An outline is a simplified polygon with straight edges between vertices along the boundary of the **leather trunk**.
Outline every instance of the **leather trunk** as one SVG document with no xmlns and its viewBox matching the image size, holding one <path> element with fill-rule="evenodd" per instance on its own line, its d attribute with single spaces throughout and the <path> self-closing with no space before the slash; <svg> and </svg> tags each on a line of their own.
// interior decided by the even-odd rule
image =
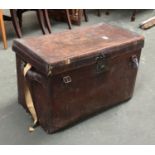
<svg viewBox="0 0 155 155">
<path fill-rule="evenodd" d="M 24 93 L 24 84 L 23 68 L 26 63 L 30 63 L 33 67 L 28 72 L 26 78 L 28 82 L 36 111 L 40 124 L 47 133 L 52 133 L 68 126 L 91 115 L 128 100 L 132 97 L 136 78 L 141 51 L 144 44 L 144 40 L 143 36 L 137 34 L 121 28 L 114 26 L 101 23 L 101 24 L 91 26 L 44 36 L 19 39 L 14 40 L 13 46 L 13 50 L 16 54 L 17 65 L 18 95 L 19 103 L 26 109 Z"/>
</svg>

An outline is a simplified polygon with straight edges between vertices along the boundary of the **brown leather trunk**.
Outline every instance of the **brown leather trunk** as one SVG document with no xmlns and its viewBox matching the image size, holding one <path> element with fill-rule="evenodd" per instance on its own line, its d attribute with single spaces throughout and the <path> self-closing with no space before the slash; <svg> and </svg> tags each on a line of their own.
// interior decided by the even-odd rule
<svg viewBox="0 0 155 155">
<path fill-rule="evenodd" d="M 48 133 L 51 133 L 61 129 L 93 114 L 118 104 L 131 98 L 133 93 L 140 55 L 144 42 L 144 38 L 137 34 L 124 29 L 104 24 L 99 24 L 97 25 L 78 29 L 39 37 L 35 37 L 15 40 L 13 44 L 13 49 L 16 53 L 17 65 L 18 91 L 19 103 L 26 108 L 24 93 L 24 83 L 23 85 L 24 77 L 22 72 L 25 63 L 30 63 L 33 67 L 28 73 L 26 77 L 30 88 L 34 104 L 40 124 Z"/>
</svg>

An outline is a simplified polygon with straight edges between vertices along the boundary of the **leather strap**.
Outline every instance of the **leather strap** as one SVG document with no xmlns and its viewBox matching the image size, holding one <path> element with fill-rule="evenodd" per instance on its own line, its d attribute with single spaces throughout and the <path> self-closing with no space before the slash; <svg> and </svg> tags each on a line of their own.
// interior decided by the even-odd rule
<svg viewBox="0 0 155 155">
<path fill-rule="evenodd" d="M 25 79 L 25 98 L 27 107 L 32 116 L 33 120 L 33 125 L 29 127 L 29 131 L 32 132 L 33 132 L 38 125 L 38 120 L 36 112 L 32 98 L 30 91 L 30 90 L 27 83 L 26 78 Z M 32 67 L 28 62 L 24 68 L 23 72 L 24 76 L 25 77 L 27 73 Z"/>
</svg>

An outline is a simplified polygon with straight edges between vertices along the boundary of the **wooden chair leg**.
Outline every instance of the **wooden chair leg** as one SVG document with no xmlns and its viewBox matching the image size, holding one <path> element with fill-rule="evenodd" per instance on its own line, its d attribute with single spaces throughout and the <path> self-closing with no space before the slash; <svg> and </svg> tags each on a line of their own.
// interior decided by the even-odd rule
<svg viewBox="0 0 155 155">
<path fill-rule="evenodd" d="M 16 11 L 15 9 L 10 9 L 10 13 L 11 15 L 12 21 L 16 34 L 19 39 L 20 37 L 21 39 L 22 35 L 19 23 L 18 22 Z"/>
<path fill-rule="evenodd" d="M 84 17 L 86 22 L 88 22 L 88 15 L 87 17 L 86 9 L 83 9 L 83 11 Z"/>
<path fill-rule="evenodd" d="M 137 10 L 135 9 L 132 14 L 131 19 L 131 21 L 135 21 L 135 17 L 137 12 Z"/>
<path fill-rule="evenodd" d="M 49 32 L 50 34 L 51 32 L 51 26 L 49 18 L 48 11 L 47 9 L 44 9 L 43 12 L 44 17 L 46 26 Z"/>
<path fill-rule="evenodd" d="M 83 15 L 83 10 L 79 9 L 76 10 L 78 14 L 78 23 L 76 24 L 81 25 L 81 18 Z"/>
<path fill-rule="evenodd" d="M 0 18 L 0 29 L 2 33 L 2 38 L 5 50 L 8 46 L 7 43 L 6 35 L 4 22 L 3 17 L 2 15 Z"/>
<path fill-rule="evenodd" d="M 46 29 L 44 21 L 43 11 L 40 9 L 39 9 L 36 11 L 38 19 L 41 29 L 44 35 L 45 33 L 46 35 Z"/>
<path fill-rule="evenodd" d="M 97 11 L 97 14 L 100 18 L 101 14 L 101 10 L 99 8 Z"/>
<path fill-rule="evenodd" d="M 72 29 L 72 26 L 70 17 L 69 10 L 67 9 L 65 9 L 65 13 L 68 25 L 69 29 Z"/>
<path fill-rule="evenodd" d="M 21 27 L 22 29 L 22 23 L 23 19 L 22 21 L 22 15 L 24 11 L 20 9 L 18 9 L 17 12 L 17 16 L 19 20 L 20 29 Z"/>
<path fill-rule="evenodd" d="M 109 10 L 106 10 L 105 13 L 107 15 L 111 14 L 110 13 Z"/>
</svg>

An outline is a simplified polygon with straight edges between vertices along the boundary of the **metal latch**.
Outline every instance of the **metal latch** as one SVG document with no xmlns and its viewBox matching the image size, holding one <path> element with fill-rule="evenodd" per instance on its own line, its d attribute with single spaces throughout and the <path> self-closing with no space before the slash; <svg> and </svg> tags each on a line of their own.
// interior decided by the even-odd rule
<svg viewBox="0 0 155 155">
<path fill-rule="evenodd" d="M 72 80 L 70 76 L 66 76 L 62 78 L 64 79 L 63 80 L 65 84 L 67 84 L 71 82 L 72 82 Z"/>
<path fill-rule="evenodd" d="M 102 55 L 97 56 L 96 61 L 97 64 L 96 69 L 97 73 L 101 73 L 105 71 L 106 70 L 105 59 L 106 58 L 104 54 L 100 54 Z"/>
<path fill-rule="evenodd" d="M 136 55 L 133 55 L 131 59 L 132 59 L 133 65 L 134 68 L 138 68 L 139 64 L 138 59 Z"/>
</svg>

